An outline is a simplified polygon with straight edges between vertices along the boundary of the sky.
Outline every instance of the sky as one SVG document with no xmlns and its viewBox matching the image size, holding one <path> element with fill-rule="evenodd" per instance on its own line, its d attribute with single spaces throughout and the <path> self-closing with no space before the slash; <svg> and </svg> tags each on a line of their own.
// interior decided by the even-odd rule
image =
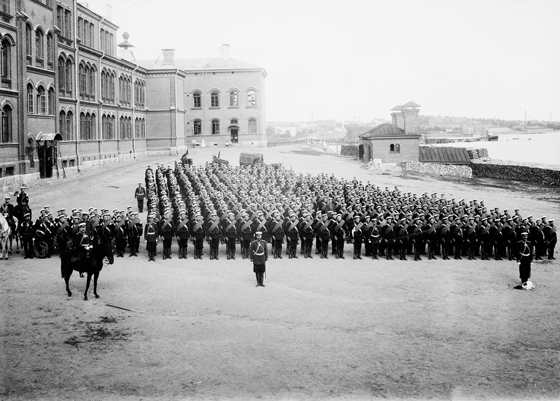
<svg viewBox="0 0 560 401">
<path fill-rule="evenodd" d="M 411 100 L 421 105 L 420 114 L 515 120 L 531 119 L 560 121 L 560 0 L 298 0 L 87 0 L 89 8 L 106 17 L 106 4 L 112 5 L 112 21 L 120 27 L 116 43 L 122 42 L 122 33 L 129 32 L 136 60 L 158 59 L 162 48 L 176 48 L 176 58 L 218 57 L 221 44 L 230 44 L 230 57 L 262 67 L 266 70 L 266 113 L 268 121 L 303 121 L 331 119 L 339 121 L 370 121 L 377 118 L 390 119 L 390 109 Z"/>
</svg>

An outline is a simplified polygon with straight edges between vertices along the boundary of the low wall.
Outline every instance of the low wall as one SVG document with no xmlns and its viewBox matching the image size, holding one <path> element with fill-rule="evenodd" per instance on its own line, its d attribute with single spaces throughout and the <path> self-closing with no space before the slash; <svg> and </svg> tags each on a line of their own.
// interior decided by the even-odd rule
<svg viewBox="0 0 560 401">
<path fill-rule="evenodd" d="M 473 163 L 472 166 L 473 176 L 483 178 L 491 178 L 507 180 L 522 181 L 527 181 L 536 184 L 560 186 L 560 171 L 534 167 L 511 165 L 492 164 L 486 163 Z"/>
<path fill-rule="evenodd" d="M 473 170 L 470 166 L 460 165 L 456 165 L 433 163 L 411 162 L 403 162 L 402 167 L 403 171 L 408 171 L 426 174 L 442 176 L 450 176 L 468 178 L 472 178 L 473 174 Z"/>
</svg>

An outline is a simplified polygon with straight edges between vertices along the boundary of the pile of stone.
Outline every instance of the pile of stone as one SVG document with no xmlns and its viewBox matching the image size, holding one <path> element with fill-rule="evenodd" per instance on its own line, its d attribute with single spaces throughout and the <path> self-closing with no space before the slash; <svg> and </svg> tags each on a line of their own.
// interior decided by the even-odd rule
<svg viewBox="0 0 560 401">
<path fill-rule="evenodd" d="M 560 171 L 542 168 L 515 165 L 478 163 L 472 163 L 472 169 L 475 177 L 492 178 L 511 181 L 526 181 L 534 184 L 538 184 L 548 186 L 560 186 Z"/>
<path fill-rule="evenodd" d="M 441 176 L 448 176 L 468 178 L 472 178 L 473 175 L 471 167 L 462 165 L 454 165 L 434 163 L 410 162 L 405 162 L 402 166 L 403 170 L 425 174 Z"/>
</svg>

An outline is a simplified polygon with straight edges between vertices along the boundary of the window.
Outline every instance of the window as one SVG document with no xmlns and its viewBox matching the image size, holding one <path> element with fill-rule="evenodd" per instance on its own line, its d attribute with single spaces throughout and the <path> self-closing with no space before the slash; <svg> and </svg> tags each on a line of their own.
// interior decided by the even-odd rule
<svg viewBox="0 0 560 401">
<path fill-rule="evenodd" d="M 193 107 L 198 108 L 202 107 L 201 106 L 201 96 L 200 92 L 195 92 L 193 95 Z"/>
<path fill-rule="evenodd" d="M 2 110 L 1 133 L 0 139 L 2 143 L 7 143 L 12 142 L 12 109 L 7 104 Z"/>
<path fill-rule="evenodd" d="M 390 147 L 390 152 L 394 152 L 395 151 L 395 147 L 394 144 L 391 144 Z"/>
<path fill-rule="evenodd" d="M 73 117 L 73 113 L 70 111 L 69 110 L 66 116 L 66 139 L 68 140 L 72 140 L 74 139 L 73 134 L 73 121 L 74 123 Z"/>
<path fill-rule="evenodd" d="M 78 37 L 82 40 L 82 44 L 85 39 L 84 35 L 83 34 L 84 25 L 84 21 L 80 16 L 78 19 Z"/>
<path fill-rule="evenodd" d="M 1 72 L 2 88 L 11 88 L 11 44 L 7 41 L 9 40 L 5 40 L 1 42 L 1 50 L 0 52 L 1 62 L 0 64 Z"/>
<path fill-rule="evenodd" d="M 66 125 L 66 113 L 63 111 L 62 110 L 59 114 L 59 132 L 63 139 L 64 140 L 68 139 L 67 138 Z"/>
<path fill-rule="evenodd" d="M 87 79 L 85 66 L 82 64 L 80 64 L 79 69 L 79 93 L 82 100 L 86 92 L 86 85 Z"/>
<path fill-rule="evenodd" d="M 53 70 L 54 66 L 54 48 L 53 37 L 51 33 L 50 32 L 47 36 L 47 58 L 48 66 L 50 70 Z"/>
<path fill-rule="evenodd" d="M 10 4 L 10 0 L 1 0 L 0 5 L 0 11 L 6 14 L 10 14 L 10 10 L 9 6 Z"/>
<path fill-rule="evenodd" d="M 72 72 L 72 63 L 70 59 L 66 61 L 65 74 L 66 75 L 65 80 L 65 87 L 67 96 L 70 97 L 72 96 L 73 87 Z"/>
<path fill-rule="evenodd" d="M 248 120 L 248 130 L 249 134 L 256 134 L 257 132 L 257 128 L 256 119 L 252 118 Z"/>
<path fill-rule="evenodd" d="M 142 119 L 141 126 L 141 138 L 145 138 L 146 134 L 145 133 L 145 119 Z"/>
<path fill-rule="evenodd" d="M 40 114 L 45 115 L 47 110 L 46 109 L 46 96 L 44 87 L 40 86 L 37 90 L 37 114 Z"/>
<path fill-rule="evenodd" d="M 29 65 L 31 64 L 32 54 L 32 29 L 31 27 L 28 23 L 26 26 L 26 46 L 27 64 Z"/>
<path fill-rule="evenodd" d="M 88 79 L 87 92 L 92 101 L 95 97 L 95 69 L 91 67 L 87 69 Z"/>
<path fill-rule="evenodd" d="M 69 10 L 65 10 L 64 15 L 64 35 L 67 39 L 72 37 L 72 33 L 71 26 L 72 28 L 71 21 L 72 21 L 71 17 L 71 13 Z M 62 29 L 63 28 L 59 26 L 59 28 L 61 28 Z"/>
<path fill-rule="evenodd" d="M 61 57 L 59 57 L 58 62 L 58 83 L 59 83 L 58 87 L 60 96 L 65 96 L 65 76 L 66 78 L 65 69 L 65 64 L 66 66 L 65 60 Z"/>
<path fill-rule="evenodd" d="M 236 91 L 231 91 L 230 94 L 230 107 L 238 107 L 238 92 Z"/>
<path fill-rule="evenodd" d="M 239 125 L 238 124 L 238 119 L 236 118 L 232 118 L 231 120 L 231 124 Z"/>
<path fill-rule="evenodd" d="M 55 92 L 53 88 L 50 88 L 48 92 L 48 114 L 51 115 L 55 115 L 55 100 L 56 102 Z"/>
<path fill-rule="evenodd" d="M 40 67 L 43 67 L 44 57 L 43 47 L 44 43 L 44 36 L 42 32 L 43 31 L 37 30 L 35 33 L 35 49 L 36 65 Z"/>
<path fill-rule="evenodd" d="M 28 84 L 27 87 L 27 97 L 28 101 L 27 108 L 28 114 L 33 114 L 34 112 L 34 99 L 33 86 L 32 84 Z"/>
<path fill-rule="evenodd" d="M 193 134 L 196 135 L 201 135 L 202 131 L 202 127 L 201 120 L 197 119 L 198 120 L 194 120 L 193 125 Z"/>
<path fill-rule="evenodd" d="M 213 119 L 212 122 L 212 135 L 219 135 L 220 133 L 220 124 L 218 119 Z"/>
<path fill-rule="evenodd" d="M 400 153 L 400 144 L 396 144 L 395 147 L 395 151 L 396 153 Z"/>
<path fill-rule="evenodd" d="M 213 91 L 212 93 L 211 91 L 211 107 L 219 107 L 219 94 L 217 91 Z"/>
<path fill-rule="evenodd" d="M 256 106 L 256 92 L 253 90 L 251 90 L 247 92 L 247 106 Z"/>
</svg>

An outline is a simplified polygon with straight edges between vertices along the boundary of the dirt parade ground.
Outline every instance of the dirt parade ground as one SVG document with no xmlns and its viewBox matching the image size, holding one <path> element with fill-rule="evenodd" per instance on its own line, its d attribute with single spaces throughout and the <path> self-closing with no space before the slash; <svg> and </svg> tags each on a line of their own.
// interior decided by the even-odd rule
<svg viewBox="0 0 560 401">
<path fill-rule="evenodd" d="M 139 257 L 118 258 L 101 271 L 98 287 L 99 299 L 82 300 L 86 280 L 74 273 L 69 283 L 74 295 L 67 296 L 57 254 L 48 259 L 23 259 L 22 252 L 0 262 L 0 400 L 63 400 L 302 399 L 560 399 L 560 258 L 533 262 L 532 282 L 537 286 L 531 291 L 512 289 L 520 282 L 516 261 L 448 260 L 352 260 L 351 246 L 346 244 L 346 259 L 268 259 L 265 288 L 256 287 L 250 260 L 226 260 L 224 244 L 220 246 L 220 260 L 209 261 L 206 243 L 204 260 L 193 260 L 193 243 L 189 243 L 187 260 L 178 260 L 175 240 L 172 260 L 162 260 L 160 241 L 156 262 L 148 262 L 143 241 Z M 522 215 L 546 216 L 560 222 L 560 190 L 523 183 L 473 179 L 439 179 L 412 174 L 362 169 L 360 161 L 323 153 L 320 148 L 304 146 L 260 149 L 220 148 L 221 158 L 237 166 L 241 151 L 264 153 L 264 163 L 281 163 L 297 172 L 332 174 L 418 194 L 438 192 L 446 197 L 483 200 L 488 208 L 520 209 Z M 27 186 L 34 217 L 47 204 L 51 210 L 93 207 L 124 210 L 135 205 L 134 190 L 148 165 L 172 164 L 181 156 L 151 157 L 77 171 L 62 179 L 36 181 Z M 189 149 L 195 164 L 207 163 L 218 149 Z"/>
</svg>

